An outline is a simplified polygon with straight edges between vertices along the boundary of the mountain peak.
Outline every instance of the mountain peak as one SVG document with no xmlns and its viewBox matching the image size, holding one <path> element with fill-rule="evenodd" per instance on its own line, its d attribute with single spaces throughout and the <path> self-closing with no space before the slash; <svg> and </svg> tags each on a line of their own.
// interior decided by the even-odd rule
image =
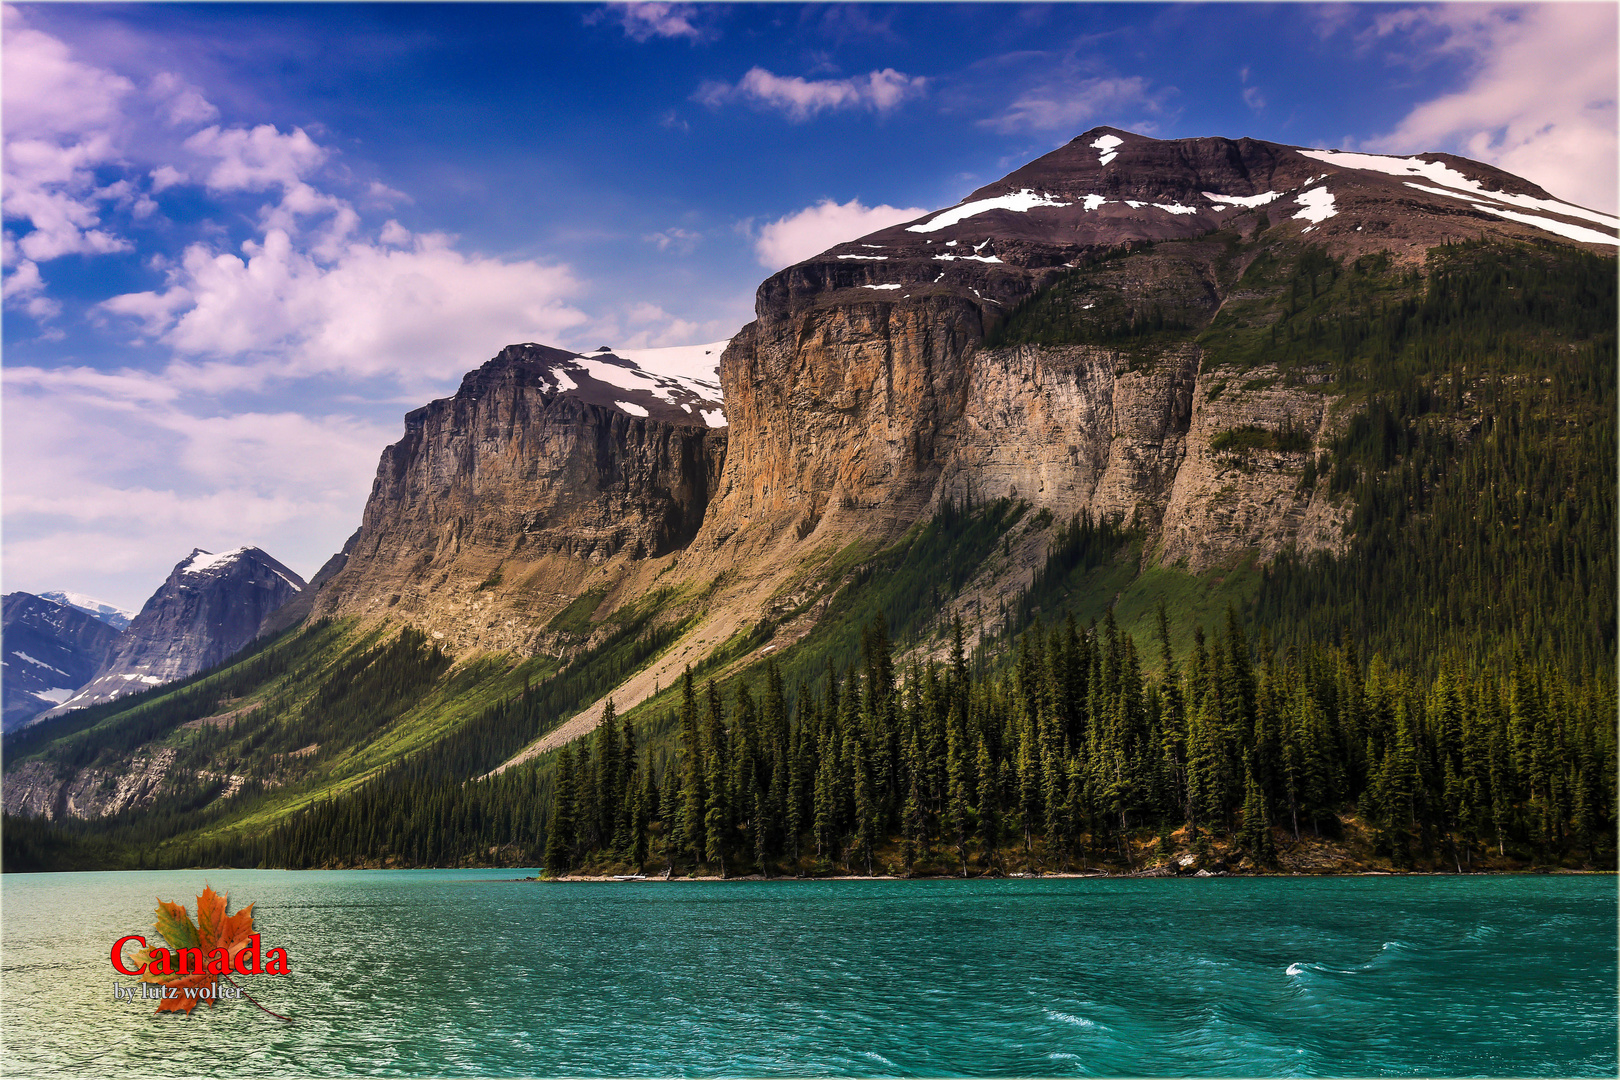
<svg viewBox="0 0 1620 1080">
<path fill-rule="evenodd" d="M 463 390 L 476 390 L 479 379 L 517 364 L 529 370 L 544 389 L 639 418 L 649 418 L 673 424 L 717 428 L 726 426 L 718 367 L 728 340 L 697 345 L 638 349 L 602 347 L 587 353 L 574 353 L 533 342 L 509 345 L 493 360 L 464 380 Z"/>
<path fill-rule="evenodd" d="M 135 613 L 86 595 L 69 591 L 51 591 L 38 594 L 41 598 L 62 606 L 72 608 L 107 624 L 118 630 L 124 629 L 134 617 Z"/>
</svg>

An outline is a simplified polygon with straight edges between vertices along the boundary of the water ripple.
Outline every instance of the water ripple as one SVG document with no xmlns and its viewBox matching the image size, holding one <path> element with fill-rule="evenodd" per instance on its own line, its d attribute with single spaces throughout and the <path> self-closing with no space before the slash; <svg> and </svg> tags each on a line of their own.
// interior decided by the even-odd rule
<svg viewBox="0 0 1620 1080">
<path fill-rule="evenodd" d="M 266 943 L 288 946 L 294 973 L 250 980 L 254 996 L 299 1020 L 288 1027 L 239 1002 L 178 1020 L 112 998 L 106 945 L 149 924 L 153 899 L 195 895 L 203 874 L 9 875 L 4 882 L 0 1070 L 9 1075 L 104 1076 L 125 1068 L 147 1075 L 841 1076 L 1014 1075 L 1613 1075 L 1617 1072 L 1613 880 L 1596 878 L 1413 878 L 1219 881 L 1135 880 L 709 883 L 551 886 L 489 880 L 489 873 L 212 871 L 205 877 L 240 903 L 253 899 Z"/>
</svg>

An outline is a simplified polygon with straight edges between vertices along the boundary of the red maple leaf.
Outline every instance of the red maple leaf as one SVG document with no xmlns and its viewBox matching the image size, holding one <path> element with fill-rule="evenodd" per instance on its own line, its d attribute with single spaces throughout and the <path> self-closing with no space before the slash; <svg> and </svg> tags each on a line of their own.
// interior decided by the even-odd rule
<svg viewBox="0 0 1620 1080">
<path fill-rule="evenodd" d="M 230 915 L 226 914 L 227 898 L 208 887 L 197 898 L 197 920 L 194 924 L 184 904 L 159 901 L 155 927 L 172 949 L 165 963 L 152 948 L 140 950 L 135 954 L 137 964 L 148 965 L 141 981 L 168 987 L 156 1012 L 183 1011 L 190 1014 L 200 999 L 212 1006 L 217 997 L 217 981 L 223 974 L 226 978 L 237 955 L 249 946 L 253 928 L 252 904 Z M 158 974 L 151 973 L 153 960 L 160 960 Z"/>
</svg>

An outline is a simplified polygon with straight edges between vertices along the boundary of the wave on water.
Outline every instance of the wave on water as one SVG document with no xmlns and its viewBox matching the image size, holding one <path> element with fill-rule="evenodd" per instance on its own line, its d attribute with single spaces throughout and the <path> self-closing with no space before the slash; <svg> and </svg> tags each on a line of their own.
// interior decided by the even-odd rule
<svg viewBox="0 0 1620 1080">
<path fill-rule="evenodd" d="M 898 1069 L 896 1063 L 879 1053 L 872 1051 L 860 1051 L 860 1056 L 866 1057 L 892 1069 Z"/>
<path fill-rule="evenodd" d="M 1329 967 L 1323 964 L 1308 962 L 1295 962 L 1286 967 L 1285 974 L 1291 978 L 1297 978 L 1311 974 L 1351 976 L 1363 973 L 1390 961 L 1391 957 L 1413 952 L 1412 946 L 1398 940 L 1383 943 L 1375 956 L 1366 963 L 1349 968 L 1342 969 Z"/>
<path fill-rule="evenodd" d="M 1095 1028 L 1099 1026 L 1096 1022 L 1086 1018 L 1052 1010 L 1046 1010 L 1045 1013 L 1048 1018 L 1054 1021 L 1065 1023 L 1084 1028 Z"/>
</svg>

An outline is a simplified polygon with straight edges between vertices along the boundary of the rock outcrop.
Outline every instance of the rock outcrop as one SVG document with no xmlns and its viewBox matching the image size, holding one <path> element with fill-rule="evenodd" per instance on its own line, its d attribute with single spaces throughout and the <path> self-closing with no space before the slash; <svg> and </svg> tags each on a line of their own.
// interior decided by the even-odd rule
<svg viewBox="0 0 1620 1080">
<path fill-rule="evenodd" d="M 587 588 L 618 585 L 646 565 L 685 547 L 701 528 L 726 451 L 719 391 L 689 377 L 661 374 L 651 350 L 640 365 L 605 352 L 585 357 L 535 345 L 516 345 L 467 376 L 457 394 L 407 415 L 405 437 L 384 452 L 359 532 L 348 546 L 345 564 L 329 581 L 314 604 L 314 614 L 388 615 L 418 623 L 452 647 L 540 651 L 546 622 Z"/>
</svg>

